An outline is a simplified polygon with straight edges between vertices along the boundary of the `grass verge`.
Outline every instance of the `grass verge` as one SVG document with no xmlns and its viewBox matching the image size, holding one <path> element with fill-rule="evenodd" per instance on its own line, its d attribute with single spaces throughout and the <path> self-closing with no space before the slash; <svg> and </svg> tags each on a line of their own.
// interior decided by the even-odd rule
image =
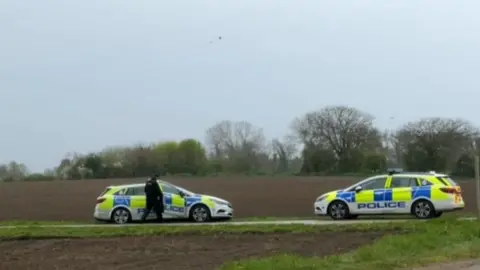
<svg viewBox="0 0 480 270">
<path fill-rule="evenodd" d="M 89 224 L 85 222 L 65 221 L 31 221 L 15 220 L 11 220 L 9 221 L 1 221 L 0 223 L 0 227 L 3 226 L 34 226 L 55 225 L 70 225 L 85 224 Z"/>
<path fill-rule="evenodd" d="M 419 266 L 428 264 L 468 258 L 475 258 L 480 256 L 480 221 L 459 221 L 451 219 L 430 221 L 425 223 L 403 223 L 399 226 L 410 226 L 411 233 L 406 235 L 392 236 L 386 236 L 375 243 L 346 254 L 326 257 L 304 257 L 286 254 L 265 258 L 240 261 L 228 263 L 222 266 L 222 270 L 258 270 L 270 269 L 281 270 L 300 269 L 305 270 L 326 269 L 349 270 L 358 269 L 383 270 Z"/>
<path fill-rule="evenodd" d="M 254 217 L 236 218 L 231 221 L 273 221 L 292 220 L 318 220 L 318 218 L 316 217 L 280 217 L 266 216 L 264 217 L 260 216 L 258 217 Z"/>
<path fill-rule="evenodd" d="M 290 233 L 313 232 L 322 232 L 373 231 L 377 230 L 387 231 L 391 230 L 414 231 L 423 225 L 423 222 L 393 222 L 391 223 L 337 224 L 325 226 L 299 225 L 273 225 L 269 224 L 253 225 L 232 225 L 224 224 L 193 226 L 178 226 L 172 225 L 156 226 L 148 225 L 119 227 L 115 226 L 95 227 L 47 227 L 33 226 L 13 228 L 0 228 L 0 240 L 13 239 L 34 239 L 57 238 L 75 238 L 98 237 L 148 236 L 192 234 L 214 235 L 232 233 L 277 233 L 286 232 Z"/>
<path fill-rule="evenodd" d="M 88 225 L 95 224 L 94 220 L 90 222 L 70 221 L 34 221 L 14 220 L 9 221 L 1 221 L 0 226 L 25 226 L 58 225 Z M 236 218 L 232 220 L 221 221 L 227 223 L 231 221 L 272 221 L 295 220 L 309 220 L 313 217 L 251 217 L 247 218 Z M 171 224 L 178 223 L 183 223 L 187 221 L 183 220 L 173 220 L 169 222 L 173 223 Z M 96 223 L 104 224 L 100 222 Z"/>
</svg>

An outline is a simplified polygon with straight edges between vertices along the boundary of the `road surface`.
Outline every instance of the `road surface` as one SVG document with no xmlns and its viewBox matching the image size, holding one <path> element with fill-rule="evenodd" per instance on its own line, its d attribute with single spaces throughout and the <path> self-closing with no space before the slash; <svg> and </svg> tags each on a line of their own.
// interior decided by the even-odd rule
<svg viewBox="0 0 480 270">
<path fill-rule="evenodd" d="M 164 223 L 160 224 L 156 223 L 139 224 L 137 223 L 120 225 L 114 224 L 56 224 L 38 225 L 34 224 L 28 225 L 12 225 L 0 226 L 0 229 L 17 228 L 23 228 L 35 226 L 36 227 L 62 228 L 105 227 L 119 227 L 142 226 L 148 225 L 153 226 L 225 226 L 243 226 L 266 225 L 289 225 L 298 224 L 320 226 L 332 225 L 353 224 L 383 223 L 396 222 L 420 222 L 425 220 L 406 219 L 402 220 L 398 219 L 390 220 L 381 219 L 383 220 L 353 220 L 341 221 L 309 220 L 296 220 L 250 221 L 238 221 L 222 222 L 200 223 Z M 475 218 L 461 218 L 461 220 L 472 220 Z"/>
<path fill-rule="evenodd" d="M 259 221 L 238 221 L 218 222 L 196 223 L 179 223 L 175 222 L 157 223 L 149 223 L 145 224 L 139 223 L 123 224 L 123 225 L 104 223 L 106 224 L 54 224 L 38 225 L 34 224 L 28 225 L 10 225 L 0 226 L 0 229 L 25 228 L 34 226 L 37 227 L 60 228 L 68 228 L 111 227 L 119 227 L 142 226 L 148 225 L 151 226 L 223 226 L 227 225 L 238 226 L 271 225 L 291 225 L 298 224 L 320 226 L 332 225 L 353 224 L 383 223 L 396 222 L 421 222 L 427 220 L 407 219 L 391 219 L 393 220 L 384 219 L 378 220 L 372 219 L 366 220 L 345 220 L 341 221 L 327 220 L 281 220 Z M 472 217 L 467 217 L 463 218 L 459 218 L 458 220 L 475 220 L 478 218 Z"/>
<path fill-rule="evenodd" d="M 0 226 L 0 229 L 17 228 L 25 228 L 34 226 L 37 227 L 60 228 L 77 228 L 100 227 L 119 227 L 142 226 L 148 225 L 149 226 L 223 226 L 243 226 L 266 225 L 290 225 L 297 224 L 322 226 L 337 224 L 339 225 L 344 224 L 378 223 L 398 222 L 415 221 L 421 221 L 419 220 L 400 220 L 356 220 L 340 221 L 308 220 L 292 220 L 264 221 L 242 221 L 220 222 L 198 223 L 149 223 L 145 224 L 137 223 L 119 225 L 117 224 L 59 224 L 35 225 L 36 224 L 28 225 L 14 225 Z"/>
</svg>

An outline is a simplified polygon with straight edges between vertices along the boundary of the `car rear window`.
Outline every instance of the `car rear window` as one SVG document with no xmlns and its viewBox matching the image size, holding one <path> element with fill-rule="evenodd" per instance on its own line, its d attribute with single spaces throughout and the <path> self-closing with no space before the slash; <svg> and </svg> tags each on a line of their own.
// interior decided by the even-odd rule
<svg viewBox="0 0 480 270">
<path fill-rule="evenodd" d="M 457 186 L 458 184 L 452 179 L 448 176 L 444 176 L 442 177 L 436 177 L 437 179 L 445 185 L 448 186 L 448 185 L 453 186 Z"/>
<path fill-rule="evenodd" d="M 99 196 L 99 197 L 104 195 L 112 189 L 110 188 L 106 188 Z"/>
</svg>

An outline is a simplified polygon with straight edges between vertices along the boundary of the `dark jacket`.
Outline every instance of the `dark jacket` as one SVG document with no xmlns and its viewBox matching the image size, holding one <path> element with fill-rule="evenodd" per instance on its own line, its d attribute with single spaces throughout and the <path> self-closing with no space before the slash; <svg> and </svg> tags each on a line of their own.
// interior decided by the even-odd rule
<svg viewBox="0 0 480 270">
<path fill-rule="evenodd" d="M 145 191 L 147 199 L 147 200 L 151 200 L 155 199 L 155 200 L 159 199 L 163 201 L 163 194 L 158 183 L 156 178 L 150 178 L 146 183 L 145 187 Z"/>
</svg>

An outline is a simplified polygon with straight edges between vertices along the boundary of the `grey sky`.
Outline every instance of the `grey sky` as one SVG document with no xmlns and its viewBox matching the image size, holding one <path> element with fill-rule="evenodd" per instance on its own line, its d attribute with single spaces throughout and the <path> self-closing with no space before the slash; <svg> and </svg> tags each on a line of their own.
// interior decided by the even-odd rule
<svg viewBox="0 0 480 270">
<path fill-rule="evenodd" d="M 293 118 L 321 106 L 341 104 L 351 105 L 376 115 L 378 126 L 393 128 L 407 121 L 427 116 L 463 117 L 479 125 L 477 104 L 480 99 L 479 66 L 480 30 L 479 1 L 284 1 L 276 0 L 208 1 L 204 0 L 174 1 L 159 0 L 143 1 L 119 0 L 85 1 L 45 0 L 1 0 L 0 5 L 0 111 L 2 117 L 0 136 L 0 163 L 15 160 L 26 163 L 34 172 L 55 166 L 68 151 L 86 152 L 101 149 L 109 145 L 120 145 L 168 139 L 197 138 L 203 141 L 205 129 L 221 119 L 246 120 L 264 128 L 267 137 L 283 137 Z"/>
</svg>

